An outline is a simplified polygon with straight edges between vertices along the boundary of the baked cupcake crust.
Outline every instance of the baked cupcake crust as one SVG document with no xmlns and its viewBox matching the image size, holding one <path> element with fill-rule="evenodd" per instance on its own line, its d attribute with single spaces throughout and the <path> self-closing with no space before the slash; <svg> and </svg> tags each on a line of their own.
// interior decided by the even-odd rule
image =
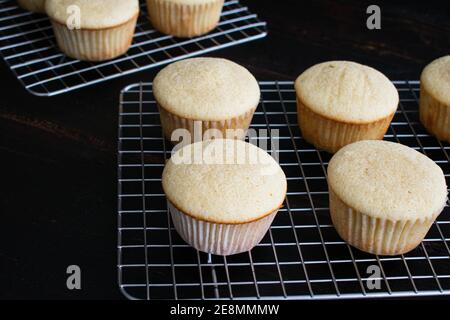
<svg viewBox="0 0 450 320">
<path fill-rule="evenodd" d="M 139 13 L 139 0 L 46 0 L 46 9 L 52 24 L 55 35 L 59 48 L 68 56 L 72 58 L 87 61 L 103 61 L 112 59 L 122 55 L 127 52 L 132 43 L 135 28 Z M 80 28 L 76 28 L 72 29 L 67 26 L 69 15 L 74 14 L 67 10 L 71 6 L 77 6 L 80 11 Z"/>
<path fill-rule="evenodd" d="M 336 153 L 330 161 L 328 168 L 328 181 L 330 201 L 330 212 L 332 221 L 339 235 L 351 245 L 359 249 L 373 254 L 386 255 L 396 255 L 406 253 L 417 247 L 426 235 L 432 224 L 445 207 L 447 196 L 447 188 L 444 173 L 433 161 L 417 151 L 397 143 L 382 141 L 361 141 L 346 146 Z"/>
<path fill-rule="evenodd" d="M 450 107 L 450 55 L 448 55 L 435 60 L 426 67 L 423 71 L 421 77 L 421 82 L 422 88 L 432 95 L 433 97 L 449 107 Z"/>
<path fill-rule="evenodd" d="M 400 97 L 395 87 L 386 76 L 373 68 L 349 61 L 330 61 L 313 66 L 300 75 L 295 82 L 295 87 L 298 99 L 314 112 L 326 118 L 347 123 L 360 124 L 374 122 L 392 115 L 396 111 Z"/>
<path fill-rule="evenodd" d="M 95 30 L 116 27 L 125 24 L 131 20 L 136 18 L 139 12 L 139 0 L 46 0 L 46 10 L 49 17 L 60 24 L 66 25 L 67 21 L 71 14 L 67 12 L 67 8 L 71 6 L 77 6 L 80 10 L 80 15 L 81 29 L 90 30 Z"/>
<path fill-rule="evenodd" d="M 431 133 L 441 140 L 450 142 L 450 56 L 445 56 L 434 61 L 425 68 L 421 76 L 420 115 L 420 119 L 422 123 L 427 129 Z"/>
<path fill-rule="evenodd" d="M 338 197 L 349 206 L 372 217 L 388 219 L 394 221 L 409 219 L 427 219 L 443 208 L 447 199 L 447 188 L 444 174 L 441 168 L 426 156 L 410 148 L 400 144 L 384 141 L 361 141 L 346 146 L 336 153 L 330 161 L 328 168 L 328 183 Z"/>
<path fill-rule="evenodd" d="M 298 121 L 302 134 L 306 141 L 312 144 L 319 149 L 334 153 L 347 144 L 362 140 L 373 140 L 382 139 L 388 128 L 395 114 L 399 100 L 399 95 L 394 85 L 383 74 L 372 68 L 357 63 L 346 61 L 330 61 L 313 66 L 300 75 L 295 82 L 295 86 L 297 101 Z"/>
<path fill-rule="evenodd" d="M 242 224 L 259 220 L 275 212 L 281 207 L 285 197 L 287 188 L 286 178 L 281 168 L 272 157 L 263 150 L 251 144 L 238 140 L 216 139 L 192 144 L 179 149 L 166 164 L 162 178 L 162 186 L 167 197 L 174 207 L 191 217 L 201 221 L 224 224 Z M 183 159 L 192 159 L 201 154 L 204 158 L 192 163 L 184 163 Z"/>
<path fill-rule="evenodd" d="M 153 84 L 153 91 L 155 99 L 162 108 L 180 117 L 188 119 L 204 121 L 220 121 L 241 116 L 257 107 L 260 97 L 259 85 L 253 75 L 245 68 L 229 60 L 218 58 L 192 58 L 172 63 L 160 71 L 155 78 Z"/>
</svg>

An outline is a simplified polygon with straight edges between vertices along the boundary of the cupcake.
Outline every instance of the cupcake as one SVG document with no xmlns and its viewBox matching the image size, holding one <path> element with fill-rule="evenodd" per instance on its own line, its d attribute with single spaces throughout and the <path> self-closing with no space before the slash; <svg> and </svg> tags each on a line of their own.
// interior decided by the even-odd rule
<svg viewBox="0 0 450 320">
<path fill-rule="evenodd" d="M 102 61 L 112 59 L 127 52 L 131 44 L 139 12 L 139 0 L 46 0 L 46 10 L 52 24 L 58 45 L 65 54 L 75 59 L 90 61 Z"/>
<path fill-rule="evenodd" d="M 381 255 L 398 255 L 411 251 L 421 243 L 433 223 L 445 206 L 447 198 L 447 188 L 444 175 L 440 167 L 424 155 L 408 147 L 395 143 L 383 141 L 361 141 L 349 145 L 338 151 L 331 160 L 328 167 L 328 180 L 330 199 L 330 210 L 332 221 L 339 235 L 352 246 L 369 253 Z"/>
<path fill-rule="evenodd" d="M 46 0 L 18 0 L 18 2 L 19 6 L 26 10 L 27 10 L 38 13 L 45 13 L 45 4 Z"/>
<path fill-rule="evenodd" d="M 420 107 L 420 120 L 427 130 L 439 139 L 450 143 L 450 56 L 445 56 L 434 61 L 425 68 L 421 76 Z"/>
<path fill-rule="evenodd" d="M 260 91 L 257 81 L 247 69 L 231 61 L 217 58 L 194 58 L 176 62 L 162 69 L 155 78 L 153 84 L 153 93 L 159 109 L 163 131 L 168 140 L 175 141 L 179 139 L 179 135 L 183 135 L 183 143 L 187 144 L 204 139 L 205 135 L 212 134 L 220 138 L 244 138 L 260 98 Z"/>
<path fill-rule="evenodd" d="M 172 221 L 181 238 L 199 251 L 220 255 L 231 255 L 250 250 L 261 241 L 271 224 L 286 195 L 287 183 L 285 175 L 278 163 L 262 149 L 240 140 L 226 139 L 214 139 L 187 145 L 175 152 L 165 166 L 162 177 L 162 185 L 167 198 Z"/>
<path fill-rule="evenodd" d="M 147 6 L 149 18 L 154 28 L 163 33 L 179 37 L 190 37 L 202 35 L 207 33 L 215 28 L 219 22 L 224 0 L 147 0 Z"/>
<path fill-rule="evenodd" d="M 298 120 L 304 139 L 318 148 L 333 153 L 346 145 L 359 140 L 372 140 L 383 139 L 397 108 L 399 101 L 399 96 L 395 87 L 383 74 L 372 68 L 352 62 L 344 61 L 333 61 L 319 64 L 310 68 L 298 77 L 295 83 L 297 102 Z"/>
</svg>

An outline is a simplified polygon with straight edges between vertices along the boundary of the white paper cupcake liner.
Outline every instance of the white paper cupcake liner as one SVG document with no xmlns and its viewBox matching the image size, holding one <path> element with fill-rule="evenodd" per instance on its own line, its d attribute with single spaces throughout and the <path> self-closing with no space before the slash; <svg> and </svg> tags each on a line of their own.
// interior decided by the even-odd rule
<svg viewBox="0 0 450 320">
<path fill-rule="evenodd" d="M 334 153 L 344 146 L 357 141 L 366 140 L 382 140 L 395 114 L 387 116 L 387 117 L 373 122 L 357 124 L 338 121 L 326 118 L 314 112 L 307 107 L 297 98 L 298 120 L 299 126 L 302 132 L 304 139 L 319 149 Z"/>
<path fill-rule="evenodd" d="M 100 61 L 109 60 L 119 56 L 127 52 L 132 42 L 137 19 L 137 15 L 127 22 L 115 27 L 95 30 L 85 29 L 75 29 L 71 30 L 65 25 L 55 21 L 52 21 L 53 28 L 58 45 L 63 52 L 68 56 L 76 59 L 88 61 Z"/>
<path fill-rule="evenodd" d="M 147 6 L 149 17 L 154 27 L 161 32 L 179 37 L 189 37 L 198 36 L 207 33 L 216 27 L 219 22 L 224 0 L 214 0 L 201 4 L 184 4 L 163 0 L 147 0 Z"/>
<path fill-rule="evenodd" d="M 177 129 L 185 129 L 189 131 L 191 141 L 192 143 L 196 139 L 195 135 L 195 122 L 198 122 L 197 127 L 201 126 L 202 140 L 206 130 L 215 129 L 220 131 L 223 138 L 238 139 L 243 140 L 245 137 L 253 117 L 256 108 L 253 108 L 247 112 L 240 116 L 219 121 L 203 121 L 181 117 L 166 110 L 158 104 L 158 107 L 160 114 L 161 123 L 165 137 L 171 141 L 173 131 Z M 177 141 L 173 141 L 173 143 L 177 143 Z"/>
<path fill-rule="evenodd" d="M 436 99 L 422 86 L 421 88 L 420 103 L 420 119 L 422 123 L 428 131 L 434 135 L 439 139 L 450 143 L 450 106 L 442 103 Z"/>
<path fill-rule="evenodd" d="M 250 250 L 260 242 L 268 230 L 275 217 L 278 210 L 261 219 L 247 223 L 237 224 L 229 224 L 213 223 L 196 219 L 184 213 L 178 209 L 168 201 L 169 208 L 174 226 L 182 239 L 196 249 L 203 252 L 226 256 L 248 251 Z"/>
<path fill-rule="evenodd" d="M 426 235 L 434 221 L 442 210 L 427 217 L 422 219 L 393 221 L 388 219 L 378 218 L 372 217 L 362 212 L 360 212 L 347 205 L 337 196 L 333 190 L 329 186 L 330 202 L 330 211 L 333 224 L 341 238 L 351 245 L 363 251 L 374 254 L 381 255 L 399 255 L 410 251 L 417 247 L 422 241 Z"/>
</svg>

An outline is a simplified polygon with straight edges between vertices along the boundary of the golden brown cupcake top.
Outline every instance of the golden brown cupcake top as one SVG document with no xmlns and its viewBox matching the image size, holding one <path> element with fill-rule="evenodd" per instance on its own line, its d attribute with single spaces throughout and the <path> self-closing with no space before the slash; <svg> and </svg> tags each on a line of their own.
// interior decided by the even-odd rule
<svg viewBox="0 0 450 320">
<path fill-rule="evenodd" d="M 395 221 L 403 219 L 424 219 L 441 212 L 447 199 L 447 188 L 445 178 L 442 169 L 430 159 L 421 153 L 401 144 L 384 141 L 361 141 L 346 146 L 338 151 L 331 160 L 328 167 L 328 182 L 331 188 L 341 200 L 349 206 L 372 217 L 379 217 Z"/>
<path fill-rule="evenodd" d="M 62 24 L 66 24 L 68 20 L 75 12 L 75 11 L 70 10 L 71 6 L 79 9 L 80 16 L 81 28 L 86 29 L 98 29 L 114 27 L 127 22 L 138 14 L 139 10 L 139 0 L 46 0 L 46 10 L 49 17 L 54 20 Z"/>
<path fill-rule="evenodd" d="M 425 68 L 421 76 L 421 83 L 424 89 L 428 91 L 432 96 L 440 101 L 444 104 L 450 105 L 450 55 L 439 58 L 434 61 Z"/>
<path fill-rule="evenodd" d="M 247 69 L 229 60 L 218 58 L 192 58 L 172 63 L 160 71 L 155 78 L 153 84 L 153 91 L 155 98 L 161 107 L 172 113 L 185 118 L 207 121 L 220 121 L 240 116 L 257 107 L 260 97 L 260 91 L 257 81 Z"/>
<path fill-rule="evenodd" d="M 179 149 L 166 164 L 162 178 L 163 189 L 169 201 L 181 211 L 197 219 L 215 223 L 221 223 L 236 224 L 250 222 L 264 217 L 279 209 L 283 202 L 286 194 L 287 184 L 285 174 L 277 162 L 265 151 L 251 144 L 238 140 L 216 139 L 192 144 Z"/>
<path fill-rule="evenodd" d="M 376 121 L 391 115 L 396 111 L 399 100 L 399 96 L 395 87 L 386 76 L 373 68 L 356 63 L 347 61 L 332 61 L 319 64 L 310 68 L 298 77 L 295 83 L 295 87 L 299 100 L 313 111 L 323 116 L 334 120 L 355 123 L 366 123 Z"/>
</svg>

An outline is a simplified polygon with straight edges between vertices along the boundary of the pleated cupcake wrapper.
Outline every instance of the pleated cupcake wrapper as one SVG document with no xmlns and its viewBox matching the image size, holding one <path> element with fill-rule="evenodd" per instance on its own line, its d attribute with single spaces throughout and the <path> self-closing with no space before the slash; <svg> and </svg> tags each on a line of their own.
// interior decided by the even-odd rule
<svg viewBox="0 0 450 320">
<path fill-rule="evenodd" d="M 185 118 L 179 116 L 166 110 L 158 104 L 158 108 L 160 113 L 161 124 L 166 138 L 170 140 L 174 130 L 179 129 L 187 129 L 190 133 L 190 143 L 204 138 L 204 135 L 207 130 L 214 129 L 219 130 L 222 134 L 222 138 L 244 139 L 253 117 L 256 108 L 252 108 L 251 110 L 240 116 L 220 121 L 203 121 Z M 195 137 L 195 122 L 198 122 L 197 126 L 200 128 L 201 123 L 201 137 Z M 177 144 L 177 141 L 172 142 Z M 185 143 L 184 139 L 182 143 Z"/>
<path fill-rule="evenodd" d="M 75 59 L 91 61 L 100 61 L 112 59 L 126 53 L 132 42 L 134 32 L 137 20 L 137 16 L 129 21 L 121 25 L 115 27 L 95 30 L 83 29 L 75 29 L 71 30 L 65 25 L 58 22 L 52 21 L 54 32 L 60 49 L 67 55 Z"/>
<path fill-rule="evenodd" d="M 147 0 L 148 13 L 153 26 L 158 30 L 164 33 L 180 37 L 191 37 L 201 35 L 207 33 L 216 27 L 219 22 L 224 0 L 216 0 L 201 4 L 184 4 L 163 0 Z"/>
<path fill-rule="evenodd" d="M 18 0 L 19 5 L 23 8 L 30 11 L 38 13 L 45 13 L 45 4 L 46 0 Z"/>
<path fill-rule="evenodd" d="M 348 206 L 338 197 L 330 187 L 330 211 L 333 224 L 341 238 L 351 245 L 363 251 L 374 254 L 381 255 L 399 255 L 410 251 L 417 247 L 422 241 L 426 235 L 432 224 L 442 210 L 423 219 L 415 219 L 394 221 L 387 219 L 371 217 Z"/>
<path fill-rule="evenodd" d="M 356 124 L 341 122 L 326 118 L 314 112 L 307 107 L 297 98 L 298 116 L 298 122 L 304 138 L 319 149 L 325 150 L 331 153 L 335 153 L 341 148 L 353 142 L 364 140 L 382 140 L 393 118 L 394 114 L 382 119 L 369 123 Z"/>
<path fill-rule="evenodd" d="M 450 143 L 450 106 L 442 103 L 436 99 L 422 86 L 421 88 L 420 105 L 420 119 L 422 123 L 430 133 L 434 135 L 440 140 L 446 141 Z"/>
<path fill-rule="evenodd" d="M 169 202 L 168 203 L 173 223 L 177 231 L 183 240 L 199 251 L 225 256 L 239 253 L 249 251 L 260 242 L 268 230 L 275 217 L 278 210 L 263 218 L 252 222 L 240 224 L 227 224 L 211 223 L 193 218 L 179 210 Z"/>
</svg>

